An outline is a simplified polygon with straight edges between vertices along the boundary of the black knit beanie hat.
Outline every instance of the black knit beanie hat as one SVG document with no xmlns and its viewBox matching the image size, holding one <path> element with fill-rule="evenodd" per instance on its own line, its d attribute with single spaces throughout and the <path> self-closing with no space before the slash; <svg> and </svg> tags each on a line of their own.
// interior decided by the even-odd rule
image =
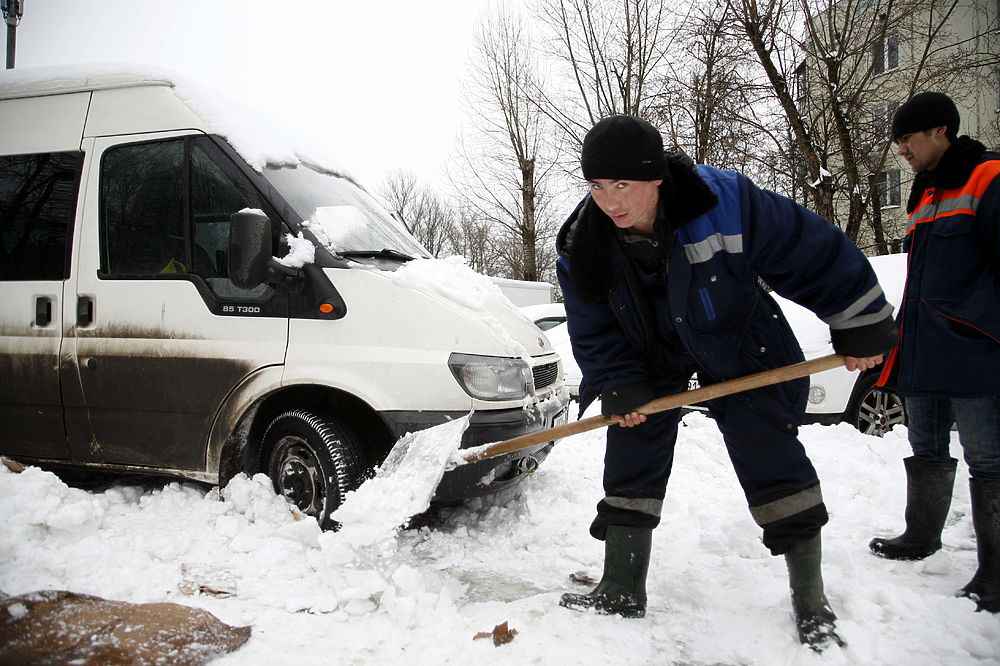
<svg viewBox="0 0 1000 666">
<path fill-rule="evenodd" d="M 924 92 L 913 96 L 898 108 L 893 118 L 892 125 L 892 138 L 894 142 L 904 135 L 943 126 L 947 128 L 947 136 L 952 142 L 956 138 L 960 122 L 960 116 L 955 104 L 948 95 L 938 92 Z"/>
<path fill-rule="evenodd" d="M 588 180 L 599 179 L 650 181 L 664 178 L 666 167 L 662 139 L 658 130 L 645 120 L 628 115 L 617 115 L 603 118 L 590 129 L 582 143 L 581 164 L 584 178 Z"/>
</svg>

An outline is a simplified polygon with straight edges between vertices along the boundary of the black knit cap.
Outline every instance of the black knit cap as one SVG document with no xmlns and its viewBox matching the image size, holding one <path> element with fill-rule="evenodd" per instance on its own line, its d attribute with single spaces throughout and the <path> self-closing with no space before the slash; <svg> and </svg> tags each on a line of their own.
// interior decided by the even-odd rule
<svg viewBox="0 0 1000 666">
<path fill-rule="evenodd" d="M 663 178 L 666 170 L 662 139 L 658 130 L 645 120 L 625 115 L 616 115 L 602 119 L 592 127 L 584 139 L 581 154 L 581 164 L 584 178 L 588 180 L 599 179 L 650 181 Z"/>
<path fill-rule="evenodd" d="M 894 142 L 904 135 L 943 126 L 947 128 L 947 137 L 952 140 L 956 138 L 960 123 L 960 117 L 959 112 L 951 98 L 941 92 L 924 92 L 913 96 L 898 108 L 893 118 L 892 125 L 892 138 Z"/>
</svg>

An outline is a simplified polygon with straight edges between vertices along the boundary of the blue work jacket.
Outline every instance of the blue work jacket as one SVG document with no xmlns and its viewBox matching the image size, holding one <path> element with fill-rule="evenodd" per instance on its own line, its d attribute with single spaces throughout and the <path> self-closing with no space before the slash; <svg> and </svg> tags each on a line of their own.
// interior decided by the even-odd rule
<svg viewBox="0 0 1000 666">
<path fill-rule="evenodd" d="M 888 351 L 896 336 L 891 311 L 868 260 L 836 226 L 780 195 L 762 190 L 741 174 L 701 165 L 697 166 L 668 153 L 668 166 L 660 193 L 660 214 L 655 231 L 670 248 L 666 277 L 671 320 L 684 347 L 694 361 L 703 385 L 801 361 L 803 356 L 793 332 L 761 280 L 778 293 L 812 310 L 829 325 L 836 352 L 856 356 L 870 356 Z M 656 396 L 651 392 L 658 379 L 650 348 L 659 339 L 644 311 L 643 295 L 629 278 L 630 270 L 611 221 L 588 195 L 579 204 L 559 232 L 557 270 L 565 302 L 573 353 L 582 371 L 580 413 L 597 397 L 631 396 L 632 407 Z M 798 424 L 805 409 L 808 379 L 753 391 L 741 397 L 790 429 Z"/>
</svg>

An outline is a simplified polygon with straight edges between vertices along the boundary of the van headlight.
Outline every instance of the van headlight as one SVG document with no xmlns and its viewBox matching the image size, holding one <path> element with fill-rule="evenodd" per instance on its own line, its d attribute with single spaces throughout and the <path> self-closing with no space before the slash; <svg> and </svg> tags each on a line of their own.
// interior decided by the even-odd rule
<svg viewBox="0 0 1000 666">
<path fill-rule="evenodd" d="M 522 359 L 474 355 L 458 353 L 451 353 L 447 364 L 460 385 L 470 396 L 483 400 L 514 400 L 523 398 L 534 391 L 532 370 Z"/>
</svg>

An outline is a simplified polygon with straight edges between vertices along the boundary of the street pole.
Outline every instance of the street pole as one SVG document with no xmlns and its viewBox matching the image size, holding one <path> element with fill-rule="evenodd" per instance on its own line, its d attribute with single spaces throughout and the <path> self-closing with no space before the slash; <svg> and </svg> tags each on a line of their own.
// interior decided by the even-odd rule
<svg viewBox="0 0 1000 666">
<path fill-rule="evenodd" d="M 23 14 L 24 0 L 0 0 L 0 5 L 7 27 L 6 69 L 13 69 L 15 65 L 16 35 L 16 28 Z"/>
<path fill-rule="evenodd" d="M 16 26 L 8 22 L 7 27 L 7 41 L 6 64 L 6 69 L 13 69 L 15 65 L 16 35 Z"/>
</svg>

